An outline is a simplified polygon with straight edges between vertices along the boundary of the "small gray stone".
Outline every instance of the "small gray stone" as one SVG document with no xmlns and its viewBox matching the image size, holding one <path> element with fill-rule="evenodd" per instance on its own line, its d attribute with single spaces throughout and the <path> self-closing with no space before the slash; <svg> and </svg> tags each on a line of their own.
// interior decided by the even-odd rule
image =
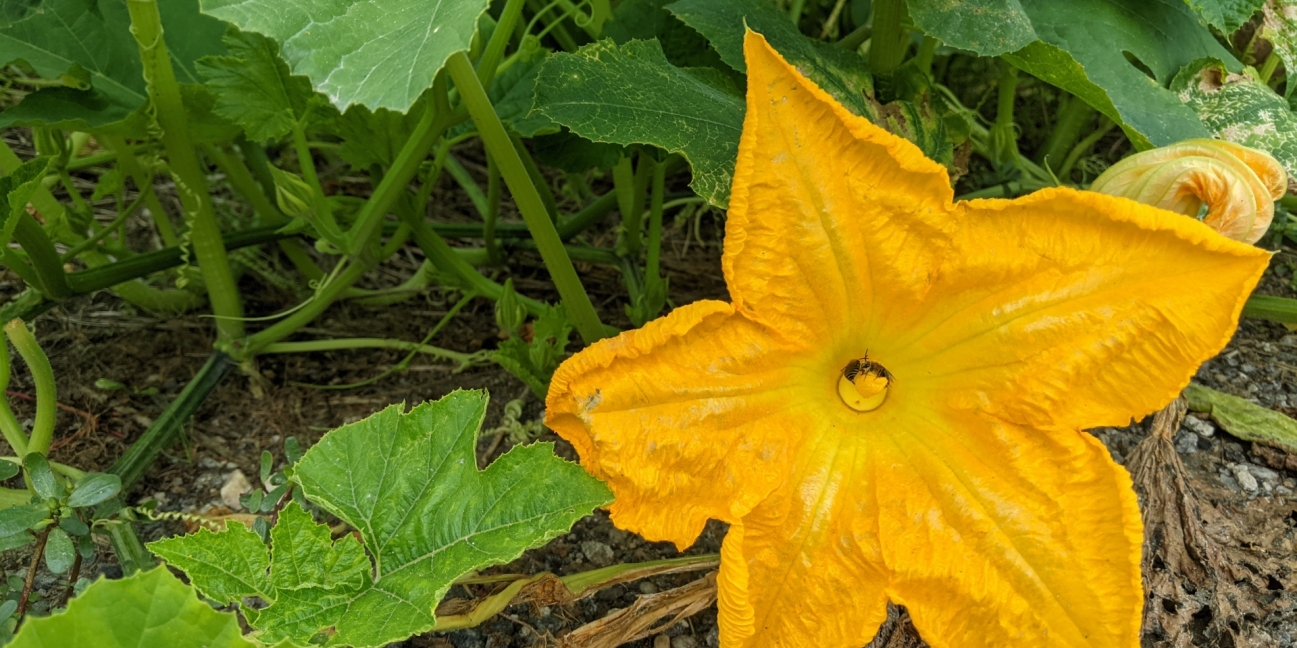
<svg viewBox="0 0 1297 648">
<path fill-rule="evenodd" d="M 1259 487 L 1257 480 L 1249 470 L 1246 465 L 1240 464 L 1234 464 L 1230 466 L 1230 470 L 1237 482 L 1245 492 L 1256 492 Z"/>
<path fill-rule="evenodd" d="M 680 635 L 671 639 L 670 644 L 671 648 L 699 648 L 699 643 L 692 635 Z"/>
<path fill-rule="evenodd" d="M 1266 482 L 1278 482 L 1281 476 L 1275 471 L 1269 468 L 1264 467 L 1251 464 L 1245 464 L 1251 474 L 1259 480 Z"/>
<path fill-rule="evenodd" d="M 1215 427 L 1209 421 L 1192 416 L 1184 418 L 1183 426 L 1205 438 L 1209 438 L 1213 436 L 1215 432 Z"/>
<path fill-rule="evenodd" d="M 1189 433 L 1176 434 L 1174 446 L 1178 453 L 1184 455 L 1193 454 L 1198 451 L 1197 443 L 1199 438 L 1196 435 Z"/>
<path fill-rule="evenodd" d="M 1282 485 L 1275 488 L 1275 494 L 1279 496 L 1287 497 L 1293 495 L 1293 490 L 1285 486 Z"/>
<path fill-rule="evenodd" d="M 641 593 L 647 595 L 654 594 L 658 592 L 658 588 L 652 582 L 645 580 L 640 583 L 638 588 Z"/>
<path fill-rule="evenodd" d="M 603 567 L 611 565 L 615 559 L 614 553 L 610 546 L 602 542 L 594 541 L 583 541 L 580 546 L 583 554 L 590 563 L 598 567 Z"/>
<path fill-rule="evenodd" d="M 705 644 L 710 648 L 718 648 L 719 644 L 719 632 L 717 626 L 712 626 L 707 632 L 704 638 Z"/>
<path fill-rule="evenodd" d="M 671 640 L 666 634 L 658 634 L 653 641 L 653 648 L 671 648 Z"/>
</svg>

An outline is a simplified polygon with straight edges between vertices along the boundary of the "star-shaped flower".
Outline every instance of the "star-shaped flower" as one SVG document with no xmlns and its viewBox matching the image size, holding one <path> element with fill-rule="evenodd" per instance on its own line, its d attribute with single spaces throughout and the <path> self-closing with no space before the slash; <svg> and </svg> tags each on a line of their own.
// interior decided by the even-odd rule
<svg viewBox="0 0 1297 648">
<path fill-rule="evenodd" d="M 1199 364 L 1227 343 L 1243 304 L 1267 264 L 1268 253 L 1224 238 L 1195 220 L 1119 198 L 1056 187 L 1018 199 L 954 202 L 946 171 L 911 145 L 847 111 L 786 62 L 759 35 L 747 34 L 747 109 L 727 221 L 723 268 L 733 302 L 697 301 L 639 329 L 593 345 L 559 367 L 548 394 L 548 425 L 574 444 L 586 469 L 607 482 L 617 497 L 610 511 L 615 524 L 653 539 L 690 546 L 710 517 L 729 523 L 718 582 L 722 646 L 857 647 L 869 642 L 884 618 L 886 600 L 907 606 L 919 631 L 933 647 L 1080 646 L 1137 647 L 1141 605 L 1141 521 L 1129 476 L 1083 428 L 1125 424 L 1172 401 Z"/>
</svg>

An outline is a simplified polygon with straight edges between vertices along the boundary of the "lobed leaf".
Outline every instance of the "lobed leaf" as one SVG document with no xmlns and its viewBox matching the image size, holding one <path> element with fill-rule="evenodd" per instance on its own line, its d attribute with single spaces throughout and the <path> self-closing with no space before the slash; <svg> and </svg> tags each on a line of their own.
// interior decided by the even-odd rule
<svg viewBox="0 0 1297 648">
<path fill-rule="evenodd" d="M 224 39 L 231 56 L 206 57 L 198 61 L 197 68 L 216 96 L 213 112 L 232 121 L 243 129 L 251 140 L 262 142 L 279 139 L 292 131 L 294 123 L 303 118 L 313 94 L 308 78 L 291 75 L 286 63 L 281 59 L 275 42 L 259 34 L 230 29 Z"/>
<path fill-rule="evenodd" d="M 176 646 L 203 646 L 207 648 L 253 648 L 254 644 L 242 637 L 237 617 L 233 614 L 219 612 L 199 600 L 194 590 L 181 582 L 164 567 L 116 580 L 99 579 L 69 603 L 65 611 L 46 617 L 28 618 L 11 644 L 11 648 L 64 648 L 72 646 L 93 646 L 97 648 L 172 648 Z"/>
<path fill-rule="evenodd" d="M 536 84 L 536 110 L 580 136 L 593 141 L 620 144 L 650 144 L 684 156 L 693 168 L 692 188 L 701 196 L 717 206 L 727 203 L 744 111 L 742 99 L 668 62 L 658 41 L 631 41 L 621 46 L 606 40 L 583 47 L 575 53 L 552 55 L 541 68 Z"/>
<path fill-rule="evenodd" d="M 1289 76 L 1294 75 L 1292 71 L 1297 70 L 1297 0 L 1274 0 L 1265 3 L 1263 9 L 1263 21 L 1261 26 L 1260 35 L 1269 41 L 1273 48 L 1273 52 L 1279 56 Z M 1294 94 L 1297 89 L 1297 83 L 1286 83 L 1285 95 L 1291 106 Z"/>
<path fill-rule="evenodd" d="M 576 520 L 610 500 L 607 489 L 579 468 L 554 456 L 551 445 L 541 444 L 515 448 L 483 471 L 477 469 L 474 446 L 487 403 L 484 393 L 459 391 L 403 414 L 399 405 L 329 433 L 297 462 L 294 472 L 307 498 L 361 532 L 332 542 L 330 531 L 294 502 L 285 507 L 270 534 L 271 546 L 267 548 L 254 533 L 236 525 L 217 535 L 207 531 L 153 543 L 150 548 L 189 575 L 201 592 L 222 603 L 256 595 L 270 604 L 259 610 L 244 609 L 260 640 L 305 642 L 322 629 L 332 629 L 328 645 L 380 646 L 434 628 L 434 608 L 457 577 L 486 566 L 506 562 L 570 528 Z"/>
<path fill-rule="evenodd" d="M 1297 121 L 1285 100 L 1266 85 L 1248 74 L 1231 74 L 1219 60 L 1205 59 L 1185 68 L 1174 80 L 1171 87 L 1183 102 L 1194 110 L 1198 118 L 1211 132 L 1212 136 L 1268 152 L 1284 167 L 1290 177 L 1297 176 Z"/>
<path fill-rule="evenodd" d="M 243 30 L 260 33 L 279 42 L 282 55 L 294 73 L 309 77 L 315 89 L 325 94 L 342 111 L 357 103 L 372 109 L 385 108 L 402 113 L 408 111 L 452 54 L 469 48 L 480 15 L 487 9 L 487 0 L 395 0 L 387 2 L 372 0 L 200 0 L 203 12 L 231 22 Z"/>
<path fill-rule="evenodd" d="M 805 37 L 782 11 L 766 0 L 681 0 L 666 7 L 671 13 L 706 37 L 725 63 L 739 72 L 746 72 L 743 53 L 744 36 L 748 28 L 763 35 L 773 47 L 792 64 L 802 70 L 823 89 L 854 113 L 872 119 L 875 114 L 866 98 L 874 95 L 872 80 L 868 73 L 865 61 L 857 53 Z"/>
<path fill-rule="evenodd" d="M 1073 0 L 1065 3 L 1034 0 L 976 0 L 971 3 L 950 3 L 939 0 L 909 0 L 910 12 L 918 27 L 947 44 L 990 56 L 999 56 L 1028 73 L 1076 95 L 1119 124 L 1138 147 L 1161 146 L 1188 138 L 1208 136 L 1206 129 L 1166 86 L 1183 66 L 1207 57 L 1228 61 L 1232 72 L 1243 67 L 1217 41 L 1183 0 Z"/>
<path fill-rule="evenodd" d="M 44 79 L 69 78 L 68 86 L 41 89 L 28 95 L 21 103 L 0 113 L 0 127 L 16 125 L 56 125 L 66 128 L 105 130 L 135 135 L 143 125 L 143 117 L 136 112 L 148 99 L 136 42 L 130 32 L 130 20 L 125 3 L 108 0 L 43 0 L 38 9 L 13 22 L 0 24 L 0 63 L 24 61 Z M 220 39 L 226 27 L 218 20 L 199 14 L 197 0 L 162 0 L 160 10 L 177 80 L 183 84 L 201 84 L 194 62 L 202 56 L 222 54 L 226 51 Z"/>
<path fill-rule="evenodd" d="M 1196 13 L 1209 25 L 1222 31 L 1225 35 L 1229 35 L 1236 31 L 1253 16 L 1256 12 L 1260 10 L 1265 0 L 1184 0 L 1189 7 Z"/>
</svg>

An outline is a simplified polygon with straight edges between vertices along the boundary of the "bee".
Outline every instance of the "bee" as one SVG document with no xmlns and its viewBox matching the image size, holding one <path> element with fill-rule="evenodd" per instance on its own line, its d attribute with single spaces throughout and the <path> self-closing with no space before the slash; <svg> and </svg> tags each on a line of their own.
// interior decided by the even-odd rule
<svg viewBox="0 0 1297 648">
<path fill-rule="evenodd" d="M 890 383 L 895 380 L 893 374 L 880 364 L 870 360 L 867 350 L 863 357 L 858 359 L 853 359 L 847 363 L 843 370 L 843 376 L 849 381 L 854 382 L 855 378 L 862 373 L 877 375 L 885 379 Z"/>
</svg>

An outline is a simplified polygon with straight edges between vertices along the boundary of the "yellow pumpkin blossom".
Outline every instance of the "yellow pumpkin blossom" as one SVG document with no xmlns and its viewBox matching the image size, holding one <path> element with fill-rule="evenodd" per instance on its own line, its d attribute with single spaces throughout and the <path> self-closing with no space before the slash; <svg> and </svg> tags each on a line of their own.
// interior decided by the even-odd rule
<svg viewBox="0 0 1297 648">
<path fill-rule="evenodd" d="M 585 468 L 608 483 L 617 497 L 609 510 L 616 525 L 683 548 L 694 542 L 709 518 L 729 523 L 718 580 L 722 647 L 855 648 L 868 642 L 884 619 L 886 600 L 907 606 L 920 633 L 934 648 L 1033 646 L 1137 647 L 1141 605 L 1141 521 L 1129 476 L 1083 428 L 1126 424 L 1172 401 L 1200 363 L 1224 347 L 1245 299 L 1267 265 L 1268 253 L 1222 237 L 1197 221 L 1120 198 L 1058 187 L 1015 200 L 954 201 L 946 170 L 909 143 L 850 113 L 749 31 L 746 39 L 747 107 L 726 228 L 723 269 L 733 302 L 700 301 L 579 353 L 558 368 L 547 400 L 548 424 L 576 447 Z"/>
</svg>

